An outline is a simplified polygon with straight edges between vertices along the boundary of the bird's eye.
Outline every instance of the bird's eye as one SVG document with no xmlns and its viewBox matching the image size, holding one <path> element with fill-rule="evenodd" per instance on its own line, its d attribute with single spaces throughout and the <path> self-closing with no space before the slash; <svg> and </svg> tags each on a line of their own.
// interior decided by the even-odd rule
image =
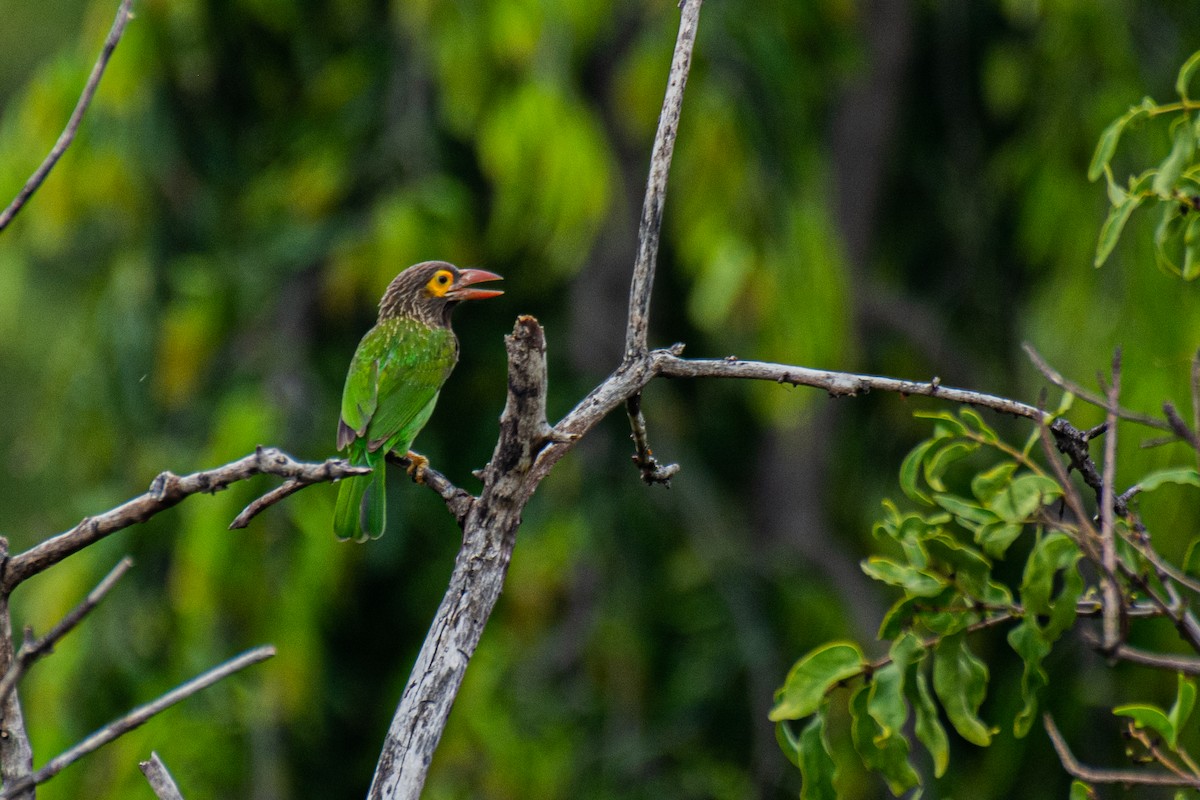
<svg viewBox="0 0 1200 800">
<path fill-rule="evenodd" d="M 443 272 L 438 274 L 437 280 L 440 285 L 446 285 L 449 281 L 449 277 L 447 273 Z"/>
</svg>

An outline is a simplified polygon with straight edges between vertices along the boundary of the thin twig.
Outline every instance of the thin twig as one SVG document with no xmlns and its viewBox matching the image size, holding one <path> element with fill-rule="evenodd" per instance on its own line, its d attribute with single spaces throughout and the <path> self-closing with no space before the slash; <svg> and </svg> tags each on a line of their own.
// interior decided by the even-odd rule
<svg viewBox="0 0 1200 800">
<path fill-rule="evenodd" d="M 1129 738 L 1139 742 L 1150 755 L 1152 759 L 1172 773 L 1185 781 L 1200 779 L 1200 775 L 1191 774 L 1162 749 L 1159 743 L 1157 735 L 1137 726 L 1134 720 L 1126 720 L 1126 732 Z"/>
<path fill-rule="evenodd" d="M 1192 413 L 1192 429 L 1200 438 L 1200 348 L 1192 359 L 1190 379 Z M 1200 465 L 1200 442 L 1195 447 L 1198 465 Z"/>
<path fill-rule="evenodd" d="M 461 528 L 472 505 L 477 498 L 453 483 L 442 473 L 427 465 L 421 472 L 420 477 L 415 474 L 410 474 L 414 482 L 426 485 L 441 497 Z M 408 470 L 412 463 L 408 456 L 393 451 L 386 454 L 387 461 Z"/>
<path fill-rule="evenodd" d="M 1195 430 L 1188 427 L 1173 404 L 1169 402 L 1163 402 L 1163 409 L 1168 425 L 1177 438 L 1189 444 L 1193 449 L 1200 450 L 1200 439 Z"/>
<path fill-rule="evenodd" d="M 1029 343 L 1023 343 L 1022 346 L 1036 369 L 1051 383 L 1091 404 L 1101 408 L 1107 408 L 1107 403 L 1104 397 L 1088 390 L 1081 386 L 1067 379 L 1051 367 Z M 1164 431 L 1171 431 L 1169 424 L 1154 417 L 1120 408 L 1117 414 L 1120 418 Z"/>
<path fill-rule="evenodd" d="M 72 529 L 44 541 L 28 550 L 9 559 L 0 578 L 0 592 L 9 592 L 27 578 L 50 567 L 76 552 L 115 532 L 144 521 L 197 493 L 215 493 L 235 483 L 260 474 L 269 474 L 285 478 L 303 480 L 306 485 L 369 473 L 370 468 L 351 466 L 343 458 L 314 463 L 300 462 L 277 449 L 259 446 L 255 453 L 216 468 L 183 476 L 164 471 L 152 483 L 147 492 L 97 516 L 86 518 Z"/>
<path fill-rule="evenodd" d="M 684 0 L 681 5 L 681 19 L 662 108 L 654 141 L 650 168 L 639 227 L 638 250 L 632 278 L 624 359 L 629 360 L 647 352 L 649 313 L 669 170 L 681 114 L 683 95 L 691 63 L 692 53 L 697 31 L 701 0 Z"/>
<path fill-rule="evenodd" d="M 1185 655 L 1156 653 L 1125 644 L 1119 644 L 1111 653 L 1105 652 L 1109 657 L 1143 666 L 1191 675 L 1200 675 L 1200 658 Z M 1098 647 L 1102 647 L 1102 642 L 1091 637 L 1089 644 L 1093 643 Z M 1085 633 L 1085 639 L 1089 638 Z"/>
<path fill-rule="evenodd" d="M 256 648 L 240 655 L 179 686 L 156 699 L 135 709 L 91 734 L 85 739 L 66 751 L 52 759 L 31 775 L 12 783 L 0 795 L 0 800 L 8 800 L 33 786 L 42 784 L 79 759 L 145 723 L 154 716 L 183 700 L 242 669 L 265 660 L 275 655 L 275 648 L 269 645 Z"/>
<path fill-rule="evenodd" d="M 57 643 L 92 611 L 120 579 L 133 565 L 132 559 L 126 556 L 111 570 L 93 590 L 56 625 L 45 636 L 33 641 L 26 640 L 15 655 L 13 661 L 0 680 L 0 703 L 4 700 L 21 679 L 32 663 L 51 652 Z"/>
<path fill-rule="evenodd" d="M 150 759 L 139 763 L 139 767 L 145 776 L 156 796 L 160 800 L 185 800 L 170 773 L 156 752 L 152 752 Z"/>
<path fill-rule="evenodd" d="M 1200 779 L 1187 779 L 1166 773 L 1159 773 L 1130 770 L 1093 768 L 1082 764 L 1076 760 L 1062 735 L 1050 715 L 1046 713 L 1043 718 L 1045 728 L 1064 768 L 1071 776 L 1090 783 L 1120 784 L 1150 786 L 1169 786 L 1174 787 L 1185 786 L 1200 788 Z"/>
<path fill-rule="evenodd" d="M 90 76 L 64 130 L 43 162 L 28 180 L 11 203 L 0 214 L 0 233 L 4 230 L 33 194 L 42 184 L 50 172 L 73 141 L 83 118 L 91 102 L 108 63 L 132 15 L 131 10 L 132 0 L 122 0 L 111 28 L 100 54 L 93 66 Z"/>
<path fill-rule="evenodd" d="M 1121 365 L 1121 352 L 1118 347 L 1113 355 L 1111 381 L 1106 391 L 1106 430 L 1103 465 L 1103 482 L 1100 501 L 1100 532 L 1101 562 L 1103 566 L 1102 595 L 1104 601 L 1103 640 L 1105 652 L 1111 652 L 1119 643 L 1121 636 L 1121 593 L 1115 577 L 1117 565 L 1115 524 L 1114 519 L 1114 487 L 1116 466 L 1117 416 L 1119 404 Z"/>
<path fill-rule="evenodd" d="M 1174 625 L 1181 636 L 1194 651 L 1200 654 L 1200 624 L 1183 604 L 1165 599 L 1159 594 L 1140 570 L 1131 567 L 1122 561 L 1118 561 L 1118 567 L 1129 581 L 1161 608 Z M 1171 589 L 1171 584 L 1163 583 L 1166 588 Z"/>
<path fill-rule="evenodd" d="M 626 399 L 626 409 L 632 430 L 631 437 L 635 444 L 635 452 L 632 459 L 639 471 L 644 482 L 651 485 L 659 483 L 669 487 L 670 481 L 680 470 L 680 466 L 674 463 L 663 466 L 655 458 L 649 444 L 645 418 L 641 409 L 641 392 L 637 392 Z"/>
</svg>

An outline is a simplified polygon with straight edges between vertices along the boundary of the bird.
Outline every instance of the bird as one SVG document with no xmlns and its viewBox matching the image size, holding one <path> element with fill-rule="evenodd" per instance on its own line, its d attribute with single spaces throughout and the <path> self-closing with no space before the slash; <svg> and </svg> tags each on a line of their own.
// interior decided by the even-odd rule
<svg viewBox="0 0 1200 800">
<path fill-rule="evenodd" d="M 378 320 L 359 342 L 348 369 L 337 428 L 337 450 L 345 452 L 350 465 L 371 467 L 372 473 L 341 480 L 332 523 L 338 539 L 364 541 L 382 536 L 386 523 L 385 468 L 386 455 L 393 451 L 410 458 L 409 472 L 421 483 L 428 460 L 408 449 L 430 418 L 442 387 L 458 360 L 459 344 L 451 328 L 451 312 L 460 302 L 496 297 L 504 292 L 475 285 L 503 278 L 484 269 L 460 269 L 445 261 L 425 261 L 403 270 L 390 283 L 380 301 Z"/>
</svg>

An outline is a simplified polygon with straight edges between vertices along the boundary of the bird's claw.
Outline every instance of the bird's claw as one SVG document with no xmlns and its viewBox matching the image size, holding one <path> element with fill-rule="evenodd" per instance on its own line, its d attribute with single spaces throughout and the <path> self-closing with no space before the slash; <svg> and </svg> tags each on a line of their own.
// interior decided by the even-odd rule
<svg viewBox="0 0 1200 800">
<path fill-rule="evenodd" d="M 425 485 L 425 474 L 429 464 L 429 459 L 421 455 L 410 450 L 406 456 L 409 461 L 406 471 L 416 484 Z"/>
</svg>

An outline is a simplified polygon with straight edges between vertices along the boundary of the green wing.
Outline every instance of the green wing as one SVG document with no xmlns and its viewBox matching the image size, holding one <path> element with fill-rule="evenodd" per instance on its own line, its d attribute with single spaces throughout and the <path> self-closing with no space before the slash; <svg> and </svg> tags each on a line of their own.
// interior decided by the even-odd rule
<svg viewBox="0 0 1200 800">
<path fill-rule="evenodd" d="M 343 396 L 341 422 L 338 439 L 339 450 L 355 439 L 363 440 L 367 451 L 407 450 L 431 414 L 441 387 L 457 360 L 457 344 L 452 331 L 442 328 L 431 328 L 414 320 L 394 319 L 381 322 L 364 337 L 352 361 Z M 359 448 L 351 447 L 352 456 Z"/>
</svg>

